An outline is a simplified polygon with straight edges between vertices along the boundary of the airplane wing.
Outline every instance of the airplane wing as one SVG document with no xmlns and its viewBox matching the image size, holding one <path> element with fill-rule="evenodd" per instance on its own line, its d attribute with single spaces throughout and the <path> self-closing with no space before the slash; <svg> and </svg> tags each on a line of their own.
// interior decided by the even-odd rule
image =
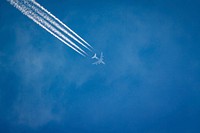
<svg viewBox="0 0 200 133">
<path fill-rule="evenodd" d="M 91 64 L 97 65 L 101 63 L 100 61 L 97 61 Z"/>
<path fill-rule="evenodd" d="M 97 64 L 104 64 L 105 66 L 105 62 L 103 60 L 99 60 L 97 61 L 91 64 L 99 65 Z"/>
</svg>

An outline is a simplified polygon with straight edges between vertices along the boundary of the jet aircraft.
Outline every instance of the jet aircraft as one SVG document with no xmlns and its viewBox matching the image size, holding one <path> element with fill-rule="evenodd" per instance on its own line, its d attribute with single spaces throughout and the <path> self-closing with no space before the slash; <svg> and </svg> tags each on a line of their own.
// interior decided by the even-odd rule
<svg viewBox="0 0 200 133">
<path fill-rule="evenodd" d="M 96 59 L 97 61 L 92 64 L 98 65 L 101 64 L 105 64 L 105 62 L 103 60 L 103 55 L 102 51 L 100 57 L 97 57 L 96 52 L 94 55 L 92 58 L 92 59 Z"/>
</svg>

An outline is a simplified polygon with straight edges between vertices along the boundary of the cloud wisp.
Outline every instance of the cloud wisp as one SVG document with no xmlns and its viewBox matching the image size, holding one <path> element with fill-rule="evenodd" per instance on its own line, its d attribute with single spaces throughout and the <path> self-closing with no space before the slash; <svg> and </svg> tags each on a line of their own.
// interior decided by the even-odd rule
<svg viewBox="0 0 200 133">
<path fill-rule="evenodd" d="M 88 50 L 91 52 L 92 52 L 92 46 L 90 45 L 73 31 L 57 18 L 43 7 L 40 4 L 33 0 L 7 0 L 8 2 L 20 11 L 25 15 L 36 23 L 51 34 L 65 44 L 84 57 L 88 55 L 85 51 Z M 69 40 L 68 36 L 72 39 L 74 40 Z M 83 47 L 87 49 L 83 50 Z M 81 47 L 82 45 L 82 49 Z"/>
</svg>

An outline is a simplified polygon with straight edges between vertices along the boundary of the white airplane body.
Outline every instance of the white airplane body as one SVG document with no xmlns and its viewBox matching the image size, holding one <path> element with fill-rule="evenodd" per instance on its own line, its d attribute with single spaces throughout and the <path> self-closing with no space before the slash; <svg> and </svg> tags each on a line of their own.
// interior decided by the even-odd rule
<svg viewBox="0 0 200 133">
<path fill-rule="evenodd" d="M 102 52 L 100 58 L 97 57 L 96 52 L 95 54 L 92 58 L 92 59 L 96 59 L 97 61 L 91 64 L 93 64 L 97 65 L 101 64 L 105 64 L 105 62 L 103 60 L 103 54 Z"/>
</svg>

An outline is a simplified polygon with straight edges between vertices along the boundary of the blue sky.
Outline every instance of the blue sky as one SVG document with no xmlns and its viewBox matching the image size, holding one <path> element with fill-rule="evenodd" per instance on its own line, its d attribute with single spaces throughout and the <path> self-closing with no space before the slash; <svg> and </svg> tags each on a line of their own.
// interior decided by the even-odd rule
<svg viewBox="0 0 200 133">
<path fill-rule="evenodd" d="M 49 133 L 53 132 L 66 133 L 170 133 L 195 133 L 200 132 L 200 35 L 200 20 L 199 16 L 200 8 L 200 2 L 197 0 L 176 0 L 172 1 L 162 0 L 112 0 L 108 1 L 102 0 L 62 0 L 58 1 L 50 0 L 46 1 L 36 0 L 92 45 L 98 53 L 104 52 L 106 65 L 95 66 L 91 64 L 92 60 L 81 56 L 52 36 L 13 7 L 6 0 L 2 0 L 0 4 L 0 87 L 0 132 L 11 133 Z"/>
</svg>

